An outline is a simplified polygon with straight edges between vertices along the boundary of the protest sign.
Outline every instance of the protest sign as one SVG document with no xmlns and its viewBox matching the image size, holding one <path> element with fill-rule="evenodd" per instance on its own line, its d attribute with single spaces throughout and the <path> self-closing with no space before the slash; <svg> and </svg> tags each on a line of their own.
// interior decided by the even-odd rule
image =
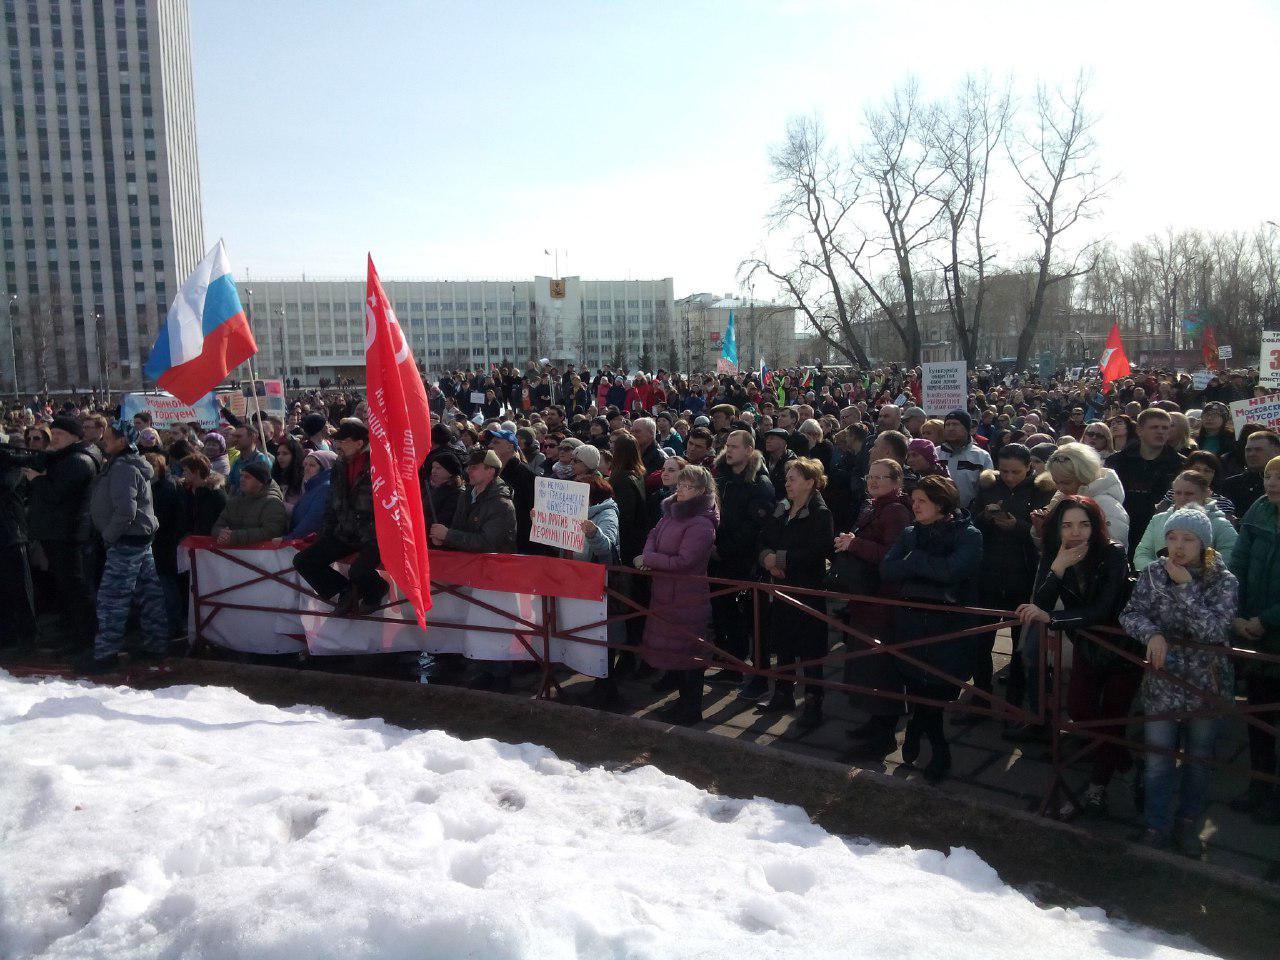
<svg viewBox="0 0 1280 960">
<path fill-rule="evenodd" d="M 1259 423 L 1271 430 L 1280 429 L 1280 393 L 1273 393 L 1230 403 L 1230 409 L 1237 436 L 1247 423 Z"/>
<path fill-rule="evenodd" d="M 219 406 L 212 393 L 202 398 L 194 405 L 189 405 L 168 393 L 130 393 L 123 396 L 121 407 L 121 419 L 129 420 L 138 413 L 145 411 L 151 414 L 153 425 L 158 428 L 166 428 L 179 424 L 197 422 L 206 430 L 216 429 L 220 425 Z"/>
<path fill-rule="evenodd" d="M 584 483 L 537 476 L 535 480 L 535 502 L 532 516 L 531 541 L 573 551 L 581 551 L 585 545 L 585 538 L 578 523 L 588 518 L 588 486 Z"/>
<path fill-rule="evenodd" d="M 967 377 L 965 361 L 922 363 L 922 406 L 928 416 L 942 416 L 956 409 L 968 409 Z"/>
<path fill-rule="evenodd" d="M 1198 391 L 1202 391 L 1206 388 L 1213 377 L 1213 372 L 1208 370 L 1197 370 L 1192 375 L 1193 388 Z"/>
<path fill-rule="evenodd" d="M 1218 357 L 1223 360 L 1232 359 L 1233 355 L 1233 348 L 1229 345 L 1223 345 L 1218 348 Z"/>
<path fill-rule="evenodd" d="M 481 406 L 485 401 L 485 396 L 484 392 L 478 391 L 472 391 L 470 394 L 470 403 L 474 406 Z"/>
<path fill-rule="evenodd" d="M 1263 331 L 1261 335 L 1261 351 L 1259 363 L 1259 381 L 1262 385 L 1280 387 L 1280 331 Z"/>
</svg>

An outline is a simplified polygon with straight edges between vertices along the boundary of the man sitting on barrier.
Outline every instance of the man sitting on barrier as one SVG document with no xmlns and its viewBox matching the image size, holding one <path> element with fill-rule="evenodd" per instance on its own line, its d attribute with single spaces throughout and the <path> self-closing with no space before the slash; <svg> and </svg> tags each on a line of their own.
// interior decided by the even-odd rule
<svg viewBox="0 0 1280 960">
<path fill-rule="evenodd" d="M 220 546 L 236 546 L 264 542 L 282 536 L 288 527 L 288 517 L 280 488 L 271 477 L 270 469 L 263 462 L 254 462 L 245 466 L 241 473 L 239 491 L 231 496 L 211 531 Z"/>
<path fill-rule="evenodd" d="M 358 419 L 343 419 L 333 437 L 341 460 L 332 468 L 329 496 L 322 528 L 314 544 L 297 554 L 294 560 L 295 569 L 320 597 L 327 601 L 339 596 L 333 613 L 340 616 L 365 615 L 379 608 L 388 590 L 387 582 L 378 574 L 380 556 L 375 533 L 367 426 Z M 351 565 L 348 578 L 335 571 L 331 564 L 353 553 L 358 554 Z"/>
</svg>

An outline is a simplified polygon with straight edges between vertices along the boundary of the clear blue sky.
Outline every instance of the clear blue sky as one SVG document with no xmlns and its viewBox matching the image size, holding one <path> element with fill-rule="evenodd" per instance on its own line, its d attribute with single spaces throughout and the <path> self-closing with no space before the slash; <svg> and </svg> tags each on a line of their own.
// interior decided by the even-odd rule
<svg viewBox="0 0 1280 960">
<path fill-rule="evenodd" d="M 552 270 L 543 248 L 567 249 L 560 272 L 598 278 L 673 276 L 677 293 L 736 290 L 736 265 L 766 240 L 763 216 L 772 201 L 766 154 L 791 115 L 819 112 L 837 138 L 855 137 L 865 109 L 913 74 L 927 94 L 942 95 L 969 71 L 1013 76 L 1024 96 L 1038 78 L 1068 82 L 1082 65 L 1093 70 L 1104 164 L 1122 178 L 1094 229 L 1124 242 L 1174 225 L 1233 230 L 1280 218 L 1274 64 L 1280 45 L 1280 2 L 1197 3 L 824 2 L 409 2 L 405 0 L 191 0 L 206 240 L 225 238 L 239 274 L 362 276 L 364 252 L 371 249 L 384 277 L 526 277 Z"/>
</svg>

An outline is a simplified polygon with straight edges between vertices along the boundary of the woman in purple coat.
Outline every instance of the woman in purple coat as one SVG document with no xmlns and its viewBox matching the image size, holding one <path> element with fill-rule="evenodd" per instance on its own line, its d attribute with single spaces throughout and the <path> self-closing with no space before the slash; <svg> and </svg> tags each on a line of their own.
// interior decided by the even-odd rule
<svg viewBox="0 0 1280 960">
<path fill-rule="evenodd" d="M 654 668 L 679 673 L 679 699 L 659 714 L 663 719 L 686 725 L 702 720 L 702 686 L 707 657 L 702 644 L 711 615 L 707 567 L 714 545 L 720 510 L 712 474 L 701 466 L 689 465 L 682 468 L 676 478 L 675 494 L 664 501 L 662 516 L 647 538 L 643 554 L 634 561 L 638 569 L 685 576 L 659 576 L 652 578 L 651 609 L 646 621 L 642 643 L 642 657 Z"/>
</svg>

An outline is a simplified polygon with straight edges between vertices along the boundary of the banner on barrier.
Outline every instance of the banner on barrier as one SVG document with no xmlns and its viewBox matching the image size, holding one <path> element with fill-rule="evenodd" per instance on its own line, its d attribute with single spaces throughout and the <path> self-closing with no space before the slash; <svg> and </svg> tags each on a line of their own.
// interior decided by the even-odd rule
<svg viewBox="0 0 1280 960">
<path fill-rule="evenodd" d="M 233 548 L 216 547 L 210 537 L 188 537 L 179 551 L 179 570 L 192 572 L 202 603 L 193 598 L 188 623 L 194 637 L 198 617 L 203 640 L 246 653 L 334 655 L 412 651 L 460 654 L 474 660 L 529 661 L 544 657 L 592 678 L 607 676 L 607 647 L 555 638 L 545 645 L 538 633 L 548 612 L 553 613 L 555 628 L 603 644 L 607 625 L 577 629 L 606 619 L 605 571 L 602 565 L 544 557 L 431 551 L 432 609 L 426 614 L 426 630 L 418 627 L 412 608 L 393 586 L 378 621 L 325 617 L 332 606 L 315 598 L 293 568 L 293 558 L 304 545 L 290 542 Z M 235 606 L 212 607 L 216 602 Z"/>
</svg>

